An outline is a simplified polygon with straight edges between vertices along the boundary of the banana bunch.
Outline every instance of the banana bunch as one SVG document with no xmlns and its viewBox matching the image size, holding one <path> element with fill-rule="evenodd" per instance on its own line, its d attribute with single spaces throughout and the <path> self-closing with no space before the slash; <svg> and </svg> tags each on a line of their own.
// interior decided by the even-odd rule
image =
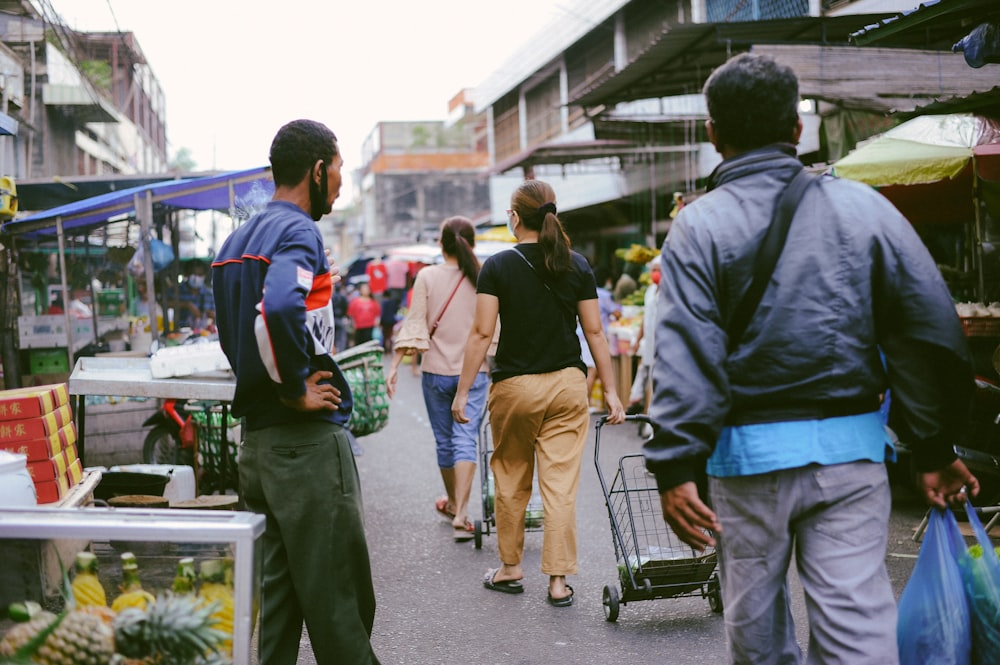
<svg viewBox="0 0 1000 665">
<path fill-rule="evenodd" d="M 660 253 L 656 250 L 649 247 L 633 243 L 628 249 L 622 249 L 616 250 L 616 256 L 623 259 L 627 262 L 639 265 L 644 265 L 656 257 Z"/>
</svg>

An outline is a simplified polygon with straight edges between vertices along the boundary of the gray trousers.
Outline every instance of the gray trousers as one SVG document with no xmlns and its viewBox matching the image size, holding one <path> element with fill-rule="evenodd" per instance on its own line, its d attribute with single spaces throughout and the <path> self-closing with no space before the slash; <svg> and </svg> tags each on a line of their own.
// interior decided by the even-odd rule
<svg viewBox="0 0 1000 665">
<path fill-rule="evenodd" d="M 829 466 L 814 465 L 753 476 L 709 479 L 710 498 L 723 530 L 717 540 L 727 636 L 733 665 L 797 665 L 803 661 L 791 613 L 788 571 L 793 554 L 805 596 L 809 626 L 809 644 L 806 662 L 810 665 L 898 665 L 896 603 L 884 564 L 891 498 L 884 464 L 860 462 Z"/>
<path fill-rule="evenodd" d="M 239 459 L 240 490 L 247 509 L 267 516 L 262 542 L 263 572 L 259 650 L 262 665 L 295 665 L 304 621 L 316 660 L 321 665 L 378 663 L 369 641 L 375 613 L 375 600 L 363 519 L 361 490 L 354 456 L 344 428 L 324 422 L 307 422 L 246 432 Z"/>
</svg>

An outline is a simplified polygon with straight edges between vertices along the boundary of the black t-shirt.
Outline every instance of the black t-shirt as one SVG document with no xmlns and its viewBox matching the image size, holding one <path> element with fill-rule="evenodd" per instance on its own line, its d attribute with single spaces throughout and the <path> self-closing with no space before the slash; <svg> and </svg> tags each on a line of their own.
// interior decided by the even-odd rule
<svg viewBox="0 0 1000 665">
<path fill-rule="evenodd" d="M 536 243 L 522 243 L 517 246 L 534 268 L 513 250 L 505 250 L 490 257 L 483 264 L 478 281 L 477 292 L 497 296 L 499 302 L 500 334 L 493 380 L 498 381 L 517 375 L 546 373 L 570 367 L 578 367 L 583 373 L 587 368 L 582 361 L 579 340 L 576 334 L 577 305 L 579 301 L 597 298 L 595 279 L 587 260 L 577 252 L 571 252 L 573 270 L 557 275 L 545 272 L 542 250 Z"/>
</svg>

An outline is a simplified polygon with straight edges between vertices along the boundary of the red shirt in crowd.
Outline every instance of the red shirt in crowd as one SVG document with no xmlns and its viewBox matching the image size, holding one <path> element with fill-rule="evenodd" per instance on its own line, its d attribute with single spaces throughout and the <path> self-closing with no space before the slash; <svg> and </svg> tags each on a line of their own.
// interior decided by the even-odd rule
<svg viewBox="0 0 1000 665">
<path fill-rule="evenodd" d="M 366 273 L 369 278 L 369 286 L 373 295 L 378 295 L 386 291 L 388 279 L 388 274 L 385 263 L 378 259 L 374 259 L 366 265 Z"/>
<path fill-rule="evenodd" d="M 379 324 L 381 311 L 381 307 L 378 301 L 370 297 L 358 296 L 349 303 L 347 313 L 352 320 L 356 329 L 372 328 Z"/>
</svg>

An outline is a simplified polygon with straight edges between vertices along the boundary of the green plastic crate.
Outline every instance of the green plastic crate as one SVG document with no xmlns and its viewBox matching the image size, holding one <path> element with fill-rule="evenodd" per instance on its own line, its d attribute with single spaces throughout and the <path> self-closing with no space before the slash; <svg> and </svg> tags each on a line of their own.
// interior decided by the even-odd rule
<svg viewBox="0 0 1000 665">
<path fill-rule="evenodd" d="M 56 348 L 51 349 L 29 349 L 29 361 L 31 374 L 42 374 L 65 373 L 69 371 L 68 356 L 66 349 Z"/>
</svg>

